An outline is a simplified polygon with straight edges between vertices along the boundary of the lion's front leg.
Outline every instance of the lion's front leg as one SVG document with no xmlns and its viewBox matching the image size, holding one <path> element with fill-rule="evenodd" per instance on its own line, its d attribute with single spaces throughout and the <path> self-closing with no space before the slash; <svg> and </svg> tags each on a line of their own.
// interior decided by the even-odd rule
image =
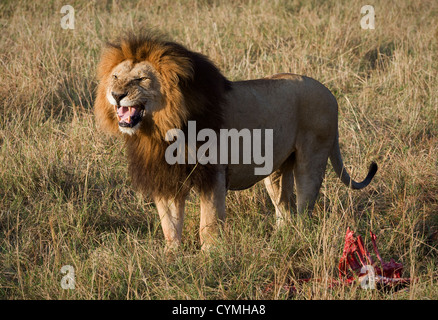
<svg viewBox="0 0 438 320">
<path fill-rule="evenodd" d="M 201 206 L 200 229 L 200 238 L 202 250 L 208 250 L 215 242 L 219 234 L 220 223 L 221 224 L 225 222 L 225 209 L 226 187 L 225 171 L 221 171 L 217 173 L 216 179 L 212 186 L 201 190 L 200 194 Z"/>
<path fill-rule="evenodd" d="M 177 248 L 181 243 L 181 239 L 183 226 L 184 214 L 185 197 L 179 197 L 181 198 L 173 199 L 155 198 L 155 202 L 157 207 L 160 219 L 161 224 L 166 242 L 166 248 Z"/>
</svg>

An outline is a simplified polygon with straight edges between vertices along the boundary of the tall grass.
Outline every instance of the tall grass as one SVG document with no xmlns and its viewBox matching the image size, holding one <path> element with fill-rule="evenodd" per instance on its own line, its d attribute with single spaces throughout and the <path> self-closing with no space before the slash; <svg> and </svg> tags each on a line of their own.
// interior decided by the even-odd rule
<svg viewBox="0 0 438 320">
<path fill-rule="evenodd" d="M 307 284 L 291 298 L 298 299 L 437 299 L 438 197 L 438 156 L 437 1 L 372 1 L 376 14 L 376 30 L 360 29 L 360 1 L 157 1 L 145 1 L 69 1 L 75 10 L 75 30 L 65 30 L 60 27 L 62 1 L 1 1 L 0 6 L 0 73 L 3 79 L 0 93 L 0 299 L 290 299 L 281 286 L 297 279 L 311 277 L 323 280 Z M 262 77 L 277 72 L 290 72 L 308 75 L 324 83 L 337 97 L 340 107 L 339 131 L 344 160 L 353 177 L 362 178 L 370 161 L 377 161 L 380 168 L 371 185 L 362 191 L 351 191 L 341 184 L 329 166 L 313 217 L 294 216 L 291 225 L 279 232 L 274 231 L 273 206 L 261 185 L 236 193 L 229 193 L 227 201 L 227 222 L 217 249 L 207 255 L 199 252 L 199 199 L 191 194 L 187 208 L 183 248 L 173 256 L 164 252 L 161 228 L 154 204 L 131 189 L 127 174 L 123 143 L 96 131 L 92 110 L 96 82 L 95 71 L 102 43 L 119 35 L 122 31 L 145 27 L 158 29 L 190 48 L 208 55 L 231 80 Z M 419 280 L 402 292 L 364 291 L 357 286 L 329 289 L 325 281 L 337 275 L 336 267 L 342 251 L 344 234 L 348 225 L 365 236 L 371 228 L 378 236 L 379 247 L 384 260 L 392 258 L 405 264 L 405 275 Z M 72 265 L 75 270 L 75 290 L 65 290 L 60 286 L 62 265 Z M 273 283 L 274 289 L 266 292 L 266 286 Z"/>
</svg>

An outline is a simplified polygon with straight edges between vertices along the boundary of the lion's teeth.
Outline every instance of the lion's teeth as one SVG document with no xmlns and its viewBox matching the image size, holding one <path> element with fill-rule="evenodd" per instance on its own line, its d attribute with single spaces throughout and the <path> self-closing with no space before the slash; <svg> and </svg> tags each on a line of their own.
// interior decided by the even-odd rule
<svg viewBox="0 0 438 320">
<path fill-rule="evenodd" d="M 121 120 L 121 118 L 118 114 L 117 116 L 119 123 Z"/>
<path fill-rule="evenodd" d="M 129 114 L 127 121 L 129 124 L 131 121 L 131 116 Z"/>
</svg>

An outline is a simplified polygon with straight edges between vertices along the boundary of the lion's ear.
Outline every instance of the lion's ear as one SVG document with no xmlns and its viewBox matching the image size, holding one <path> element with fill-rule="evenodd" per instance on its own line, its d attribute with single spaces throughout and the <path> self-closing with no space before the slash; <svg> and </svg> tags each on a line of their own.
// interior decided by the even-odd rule
<svg viewBox="0 0 438 320">
<path fill-rule="evenodd" d="M 160 63 L 157 67 L 158 71 L 165 82 L 172 86 L 176 86 L 181 82 L 189 81 L 193 80 L 194 75 L 194 71 L 191 59 L 187 57 L 179 56 L 167 55 L 161 56 Z"/>
<path fill-rule="evenodd" d="M 125 59 L 121 50 L 119 46 L 108 43 L 104 49 L 101 55 L 100 61 L 97 68 L 97 75 L 99 80 L 101 81 L 108 77 L 114 67 L 120 63 Z"/>
</svg>

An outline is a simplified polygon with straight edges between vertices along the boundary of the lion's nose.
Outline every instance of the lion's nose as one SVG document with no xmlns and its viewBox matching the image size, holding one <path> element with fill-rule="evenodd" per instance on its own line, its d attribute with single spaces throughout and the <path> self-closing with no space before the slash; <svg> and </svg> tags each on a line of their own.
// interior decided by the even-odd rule
<svg viewBox="0 0 438 320">
<path fill-rule="evenodd" d="M 120 104 L 120 102 L 123 98 L 127 96 L 127 93 L 121 93 L 111 92 L 112 95 L 115 100 L 116 100 L 117 104 Z"/>
</svg>

